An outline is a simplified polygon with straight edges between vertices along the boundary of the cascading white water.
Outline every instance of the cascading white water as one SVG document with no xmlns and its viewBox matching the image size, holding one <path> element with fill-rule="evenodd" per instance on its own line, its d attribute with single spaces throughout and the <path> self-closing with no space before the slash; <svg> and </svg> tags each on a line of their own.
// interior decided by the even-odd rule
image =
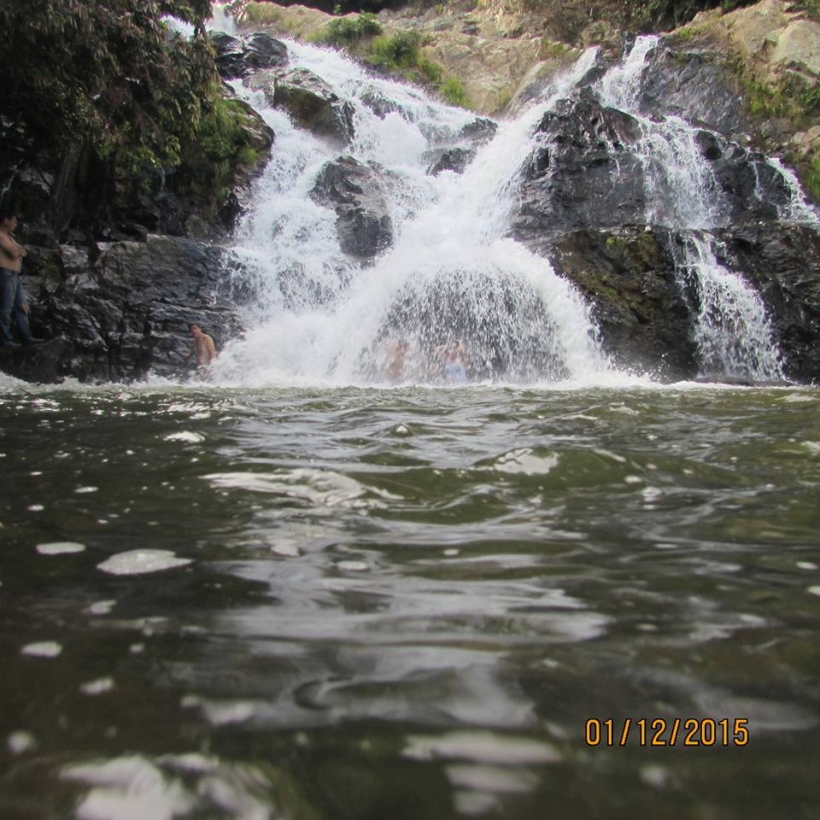
<svg viewBox="0 0 820 820">
<path fill-rule="evenodd" d="M 236 235 L 235 253 L 244 277 L 250 277 L 258 298 L 252 330 L 221 353 L 217 373 L 220 380 L 267 384 L 384 382 L 386 358 L 399 340 L 409 344 L 402 378 L 416 382 L 441 381 L 441 363 L 434 354 L 436 346 L 462 337 L 476 378 L 523 382 L 595 378 L 608 371 L 608 363 L 600 351 L 586 305 L 570 283 L 556 275 L 548 261 L 535 256 L 512 240 L 503 238 L 519 169 L 532 149 L 533 127 L 539 115 L 586 74 L 596 54 L 589 52 L 538 104 L 516 120 L 500 124 L 496 136 L 480 149 L 464 173 L 426 174 L 431 146 L 452 143 L 461 129 L 476 119 L 474 114 L 438 103 L 413 87 L 374 77 L 338 53 L 288 41 L 291 67 L 307 67 L 330 84 L 337 95 L 353 104 L 355 139 L 348 152 L 361 163 L 377 163 L 387 170 L 381 175 L 393 225 L 394 246 L 370 267 L 361 268 L 342 253 L 335 230 L 335 212 L 312 201 L 309 195 L 324 164 L 338 157 L 338 151 L 305 131 L 294 128 L 284 113 L 267 106 L 261 94 L 235 86 L 259 110 L 277 134 L 272 160 L 257 188 L 255 203 Z M 380 118 L 364 103 L 367 94 L 388 100 L 390 112 Z"/>
<path fill-rule="evenodd" d="M 687 236 L 682 267 L 687 268 L 693 275 L 699 306 L 696 329 L 696 340 L 699 352 L 701 374 L 719 378 L 726 374 L 758 380 L 776 380 L 784 378 L 777 351 L 772 348 L 771 331 L 763 303 L 758 293 L 747 283 L 719 263 L 708 241 L 696 232 Z"/>
<path fill-rule="evenodd" d="M 704 158 L 697 141 L 698 129 L 679 117 L 649 118 L 641 113 L 639 103 L 642 75 L 648 57 L 659 42 L 658 36 L 638 37 L 629 55 L 598 82 L 598 90 L 603 104 L 625 111 L 638 121 L 642 134 L 636 150 L 644 165 L 647 200 L 646 223 L 664 225 L 687 234 L 678 266 L 682 276 L 693 282 L 700 304 L 695 331 L 702 375 L 724 375 L 753 380 L 783 379 L 780 357 L 762 298 L 744 279 L 718 262 L 709 239 L 708 230 L 728 223 L 723 195 L 710 165 Z M 798 202 L 799 186 L 791 184 L 794 202 Z M 788 215 L 800 212 L 800 205 L 791 204 Z"/>
</svg>

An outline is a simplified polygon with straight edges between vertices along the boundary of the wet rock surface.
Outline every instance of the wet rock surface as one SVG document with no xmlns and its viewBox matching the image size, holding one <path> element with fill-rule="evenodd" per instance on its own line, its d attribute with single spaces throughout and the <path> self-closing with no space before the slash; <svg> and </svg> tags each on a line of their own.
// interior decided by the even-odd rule
<svg viewBox="0 0 820 820">
<path fill-rule="evenodd" d="M 392 221 L 380 182 L 380 167 L 373 163 L 364 165 L 348 155 L 326 164 L 319 173 L 311 195 L 314 201 L 335 209 L 337 216 L 337 231 L 341 248 L 344 252 L 362 259 L 371 259 L 389 247 L 393 241 Z"/>
<path fill-rule="evenodd" d="M 127 381 L 145 378 L 149 374 L 178 377 L 190 372 L 191 364 L 183 357 L 192 349 L 188 325 L 195 322 L 213 337 L 218 347 L 241 332 L 242 324 L 236 298 L 225 276 L 226 252 L 218 247 L 176 237 L 150 236 L 143 242 L 119 242 L 95 246 L 93 256 L 86 250 L 71 246 L 33 250 L 24 283 L 32 299 L 32 328 L 37 336 L 50 335 L 45 344 L 17 348 L 0 358 L 0 369 L 19 378 L 48 384 L 69 376 L 84 381 Z"/>
<path fill-rule="evenodd" d="M 269 69 L 255 73 L 249 85 L 263 92 L 271 105 L 285 109 L 297 125 L 342 147 L 350 143 L 354 133 L 352 105 L 338 97 L 324 80 L 304 67 L 290 70 Z"/>
<path fill-rule="evenodd" d="M 217 53 L 216 62 L 220 76 L 227 80 L 245 77 L 257 70 L 286 66 L 288 61 L 287 45 L 263 32 L 257 32 L 241 38 L 233 37 L 223 32 L 215 32 L 210 36 Z"/>
</svg>

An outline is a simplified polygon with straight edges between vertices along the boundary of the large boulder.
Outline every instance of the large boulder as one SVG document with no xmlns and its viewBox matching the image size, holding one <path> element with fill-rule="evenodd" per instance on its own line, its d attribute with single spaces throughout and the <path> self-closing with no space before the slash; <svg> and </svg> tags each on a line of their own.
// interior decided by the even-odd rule
<svg viewBox="0 0 820 820">
<path fill-rule="evenodd" d="M 660 114 L 679 116 L 725 135 L 734 135 L 746 131 L 750 126 L 742 97 L 738 89 L 736 76 L 710 53 L 676 50 L 662 43 L 649 54 L 643 76 L 638 102 L 641 112 L 653 116 Z"/>
<path fill-rule="evenodd" d="M 450 132 L 429 134 L 428 138 L 433 146 L 425 155 L 428 164 L 427 173 L 434 176 L 446 170 L 461 173 L 474 158 L 479 147 L 491 140 L 497 131 L 497 123 L 485 117 L 479 117 L 464 125 L 454 133 Z"/>
<path fill-rule="evenodd" d="M 326 81 L 304 67 L 291 70 L 266 69 L 256 72 L 248 83 L 252 88 L 262 90 L 271 105 L 285 109 L 295 124 L 340 146 L 345 146 L 352 140 L 354 132 L 353 124 L 354 108 L 348 101 L 340 99 Z"/>
<path fill-rule="evenodd" d="M 47 382 L 69 376 L 84 381 L 117 381 L 141 379 L 151 372 L 167 376 L 182 376 L 188 368 L 182 355 L 191 349 L 188 323 L 197 322 L 221 345 L 242 330 L 242 320 L 224 271 L 226 251 L 219 247 L 169 236 L 149 236 L 145 242 L 120 242 L 98 245 L 90 249 L 61 244 L 58 248 L 30 248 L 24 281 L 32 303 L 32 327 L 37 335 L 53 337 L 46 345 L 22 349 L 11 357 L 0 358 L 0 368 L 22 378 Z"/>
<path fill-rule="evenodd" d="M 513 216 L 511 233 L 534 249 L 549 247 L 556 234 L 586 228 L 613 228 L 621 224 L 642 222 L 645 218 L 646 202 L 642 160 L 634 150 L 641 133 L 638 121 L 629 115 L 615 109 L 602 107 L 590 94 L 584 93 L 575 98 L 561 101 L 554 110 L 545 114 L 537 128 L 539 144 L 530 157 L 524 171 L 517 209 Z"/>
<path fill-rule="evenodd" d="M 578 230 L 564 234 L 552 249 L 551 256 L 556 271 L 576 284 L 590 305 L 593 318 L 599 328 L 604 349 L 617 367 L 651 373 L 664 380 L 692 379 L 698 374 L 697 349 L 694 339 L 694 314 L 695 294 L 678 276 L 672 245 L 674 239 L 668 230 L 626 226 L 607 230 Z"/>
<path fill-rule="evenodd" d="M 341 250 L 361 259 L 371 259 L 389 247 L 393 241 L 392 222 L 380 182 L 381 169 L 375 163 L 363 164 L 348 155 L 325 164 L 319 174 L 311 194 L 314 201 L 335 209 L 337 216 L 337 229 Z"/>
<path fill-rule="evenodd" d="M 263 32 L 254 33 L 246 37 L 237 38 L 222 32 L 215 32 L 210 36 L 216 51 L 216 65 L 221 77 L 227 80 L 245 77 L 260 69 L 283 67 L 288 63 L 288 52 L 285 44 Z"/>
<path fill-rule="evenodd" d="M 759 220 L 778 220 L 787 210 L 793 194 L 783 174 L 761 153 L 749 150 L 711 130 L 663 129 L 647 130 L 646 123 L 619 110 L 603 106 L 586 89 L 575 97 L 559 102 L 554 111 L 546 113 L 537 128 L 537 145 L 525 165 L 518 200 L 512 216 L 511 234 L 537 252 L 547 251 L 557 235 L 568 231 L 613 229 L 623 225 L 653 223 L 669 225 L 718 225 Z M 648 146 L 666 138 L 670 156 L 691 149 L 691 168 L 685 170 L 693 185 L 703 186 L 697 196 L 700 215 L 686 211 L 685 186 L 663 163 L 664 154 Z"/>
</svg>

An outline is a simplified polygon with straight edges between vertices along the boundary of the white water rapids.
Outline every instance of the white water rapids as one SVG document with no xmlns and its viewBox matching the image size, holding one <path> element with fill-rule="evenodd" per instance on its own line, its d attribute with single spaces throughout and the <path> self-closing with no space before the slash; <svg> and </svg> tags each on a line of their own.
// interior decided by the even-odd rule
<svg viewBox="0 0 820 820">
<path fill-rule="evenodd" d="M 355 139 L 345 152 L 363 164 L 378 163 L 393 227 L 394 243 L 370 268 L 353 262 L 340 250 L 334 210 L 314 202 L 309 195 L 323 166 L 340 155 L 335 147 L 292 124 L 284 111 L 271 108 L 262 95 L 236 82 L 235 89 L 261 113 L 276 135 L 272 158 L 255 191 L 254 202 L 234 237 L 238 274 L 258 295 L 246 336 L 227 345 L 217 363 L 215 376 L 223 383 L 271 385 L 387 383 L 390 356 L 398 342 L 407 345 L 401 382 L 434 383 L 443 381 L 434 348 L 463 338 L 475 378 L 509 383 L 578 382 L 590 384 L 620 380 L 601 350 L 588 307 L 573 285 L 556 274 L 548 260 L 534 255 L 505 234 L 522 164 L 533 149 L 535 123 L 561 99 L 569 95 L 596 61 L 596 50 L 590 50 L 519 117 L 502 123 L 461 175 L 448 171 L 429 176 L 430 148 L 456 143 L 460 130 L 477 119 L 473 113 L 441 104 L 414 87 L 376 77 L 338 53 L 288 41 L 290 68 L 305 67 L 324 79 L 354 110 Z M 641 148 L 652 187 L 647 221 L 692 230 L 680 275 L 695 274 L 703 306 L 696 327 L 704 372 L 761 380 L 781 378 L 782 372 L 763 304 L 752 287 L 717 263 L 707 240 L 697 231 L 717 224 L 719 207 L 706 165 L 694 146 L 694 129 L 681 120 L 650 121 L 633 109 L 644 59 L 654 43 L 642 38 L 622 64 L 610 70 L 598 89 L 603 101 L 637 117 L 646 133 Z M 390 112 L 380 118 L 362 100 L 371 94 L 389 102 Z"/>
</svg>

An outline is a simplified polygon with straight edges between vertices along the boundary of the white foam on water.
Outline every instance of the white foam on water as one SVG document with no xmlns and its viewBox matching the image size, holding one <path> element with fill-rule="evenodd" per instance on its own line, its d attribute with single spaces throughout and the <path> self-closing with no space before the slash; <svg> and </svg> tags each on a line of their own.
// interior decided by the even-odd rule
<svg viewBox="0 0 820 820">
<path fill-rule="evenodd" d="M 71 764 L 63 767 L 60 773 L 61 779 L 78 783 L 89 788 L 76 805 L 76 820 L 172 820 L 183 817 L 229 817 L 233 820 L 269 820 L 271 813 L 266 795 L 272 784 L 255 768 L 224 763 L 216 759 L 192 753 L 162 756 L 152 761 L 137 755 L 115 758 L 110 760 Z"/>
<path fill-rule="evenodd" d="M 55 641 L 46 641 L 42 642 L 35 642 L 24 646 L 21 650 L 21 654 L 33 657 L 48 658 L 56 658 L 62 653 L 63 649 L 62 645 Z"/>
<path fill-rule="evenodd" d="M 117 602 L 116 600 L 105 600 L 103 601 L 95 602 L 88 607 L 86 611 L 88 614 L 100 616 L 110 614 Z"/>
<path fill-rule="evenodd" d="M 66 766 L 61 773 L 62 779 L 78 781 L 93 787 L 76 808 L 76 820 L 164 820 L 172 820 L 176 817 L 183 816 L 193 809 L 195 803 L 178 780 L 166 781 L 160 770 L 143 758 L 136 756 L 119 758 L 102 763 Z"/>
<path fill-rule="evenodd" d="M 255 714 L 256 708 L 252 702 L 240 701 L 225 701 L 205 700 L 199 704 L 207 720 L 214 726 L 220 726 L 243 723 L 250 719 Z"/>
<path fill-rule="evenodd" d="M 340 570 L 347 572 L 368 572 L 372 568 L 366 562 L 353 560 L 343 560 L 336 563 L 335 566 Z"/>
<path fill-rule="evenodd" d="M 188 443 L 202 443 L 206 438 L 201 434 L 188 431 L 181 431 L 181 432 L 169 434 L 164 437 L 164 441 L 176 441 Z"/>
<path fill-rule="evenodd" d="M 436 736 L 428 735 L 410 735 L 401 756 L 417 760 L 434 760 L 441 759 L 474 761 L 480 763 L 497 764 L 515 766 L 519 765 L 560 763 L 564 758 L 555 747 L 545 742 L 522 737 L 517 737 L 484 731 L 453 731 Z"/>
<path fill-rule="evenodd" d="M 85 545 L 75 542 L 47 542 L 49 543 L 38 544 L 36 547 L 37 552 L 41 554 L 50 556 L 66 554 L 73 554 L 82 552 L 86 549 Z"/>
<path fill-rule="evenodd" d="M 6 744 L 8 749 L 12 754 L 17 755 L 36 749 L 37 745 L 37 741 L 34 735 L 27 731 L 16 731 L 8 735 Z"/>
<path fill-rule="evenodd" d="M 293 470 L 280 470 L 273 473 L 217 473 L 203 476 L 216 487 L 228 490 L 240 490 L 278 495 L 306 501 L 318 506 L 331 508 L 336 507 L 359 509 L 384 507 L 380 498 L 396 498 L 390 494 L 377 488 L 367 487 L 349 476 L 330 471 L 307 468 L 298 468 Z"/>
<path fill-rule="evenodd" d="M 115 685 L 114 680 L 109 677 L 104 677 L 98 679 L 86 682 L 80 685 L 80 690 L 83 694 L 90 695 L 100 695 L 112 691 Z"/>
<path fill-rule="evenodd" d="M 153 549 L 138 549 L 117 554 L 97 565 L 98 569 L 109 574 L 126 576 L 152 573 L 176 568 L 192 564 L 192 559 L 179 558 L 173 551 Z"/>
<path fill-rule="evenodd" d="M 496 471 L 508 474 L 535 475 L 545 475 L 551 472 L 559 464 L 559 455 L 551 454 L 543 457 L 535 455 L 529 447 L 511 451 L 498 458 L 493 466 Z"/>
</svg>

